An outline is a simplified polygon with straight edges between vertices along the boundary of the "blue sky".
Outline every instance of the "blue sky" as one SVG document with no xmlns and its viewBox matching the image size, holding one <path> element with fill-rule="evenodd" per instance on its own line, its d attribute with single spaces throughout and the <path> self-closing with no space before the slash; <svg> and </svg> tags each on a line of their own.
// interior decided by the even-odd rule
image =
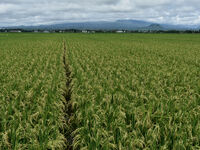
<svg viewBox="0 0 200 150">
<path fill-rule="evenodd" d="M 0 26 L 27 25 L 51 24 L 55 23 L 70 22 L 99 21 L 112 21 L 120 19 L 131 19 L 151 21 L 159 23 L 178 24 L 185 24 L 189 25 L 196 24 L 200 24 L 200 0 L 0 0 Z"/>
</svg>

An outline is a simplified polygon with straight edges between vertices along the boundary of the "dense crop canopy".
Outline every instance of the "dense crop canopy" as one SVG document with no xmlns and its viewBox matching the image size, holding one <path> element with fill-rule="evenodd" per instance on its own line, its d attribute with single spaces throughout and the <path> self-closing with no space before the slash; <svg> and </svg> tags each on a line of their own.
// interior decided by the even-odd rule
<svg viewBox="0 0 200 150">
<path fill-rule="evenodd" d="M 66 144 L 68 149 L 90 149 L 88 150 L 101 149 L 105 150 L 116 149 L 129 150 L 136 149 L 149 149 L 153 150 L 158 149 L 200 149 L 200 35 L 185 34 L 0 34 L 0 149 L 66 149 Z"/>
<path fill-rule="evenodd" d="M 28 34 L 22 35 L 9 34 L 8 37 L 2 38 L 0 40 L 0 149 L 17 149 L 15 150 L 24 149 L 62 149 L 64 145 L 64 135 L 60 133 L 60 129 L 62 129 L 64 124 L 63 104 L 62 99 L 63 99 L 62 95 L 65 84 L 65 77 L 62 59 L 63 52 L 62 49 L 62 45 L 57 37 L 52 37 L 38 35 L 34 36 Z M 0 36 L 6 36 L 4 33 Z M 54 38 L 54 41 L 50 39 Z"/>
<path fill-rule="evenodd" d="M 75 36 L 69 40 L 66 38 L 68 42 L 68 55 L 71 67 L 73 82 L 72 104 L 75 111 L 74 117 L 77 121 L 78 127 L 74 132 L 74 148 L 95 149 L 178 149 L 200 149 L 200 51 L 200 40 L 199 36 L 185 35 L 148 35 L 139 34 L 131 35 L 127 34 L 119 35 L 101 35 L 82 35 L 79 37 Z"/>
</svg>

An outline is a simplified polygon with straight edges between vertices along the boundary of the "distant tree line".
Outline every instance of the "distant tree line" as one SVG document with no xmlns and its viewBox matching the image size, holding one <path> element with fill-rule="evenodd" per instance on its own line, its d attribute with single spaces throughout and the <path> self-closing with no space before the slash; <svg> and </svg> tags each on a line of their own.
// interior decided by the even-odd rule
<svg viewBox="0 0 200 150">
<path fill-rule="evenodd" d="M 0 29 L 0 32 L 36 32 L 40 33 L 44 32 L 53 33 L 82 33 L 80 32 L 87 33 L 200 33 L 200 29 L 198 30 L 86 30 L 70 29 L 59 29 L 61 30 L 57 29 L 56 30 L 48 29 L 37 29 L 39 30 L 35 29 Z"/>
</svg>

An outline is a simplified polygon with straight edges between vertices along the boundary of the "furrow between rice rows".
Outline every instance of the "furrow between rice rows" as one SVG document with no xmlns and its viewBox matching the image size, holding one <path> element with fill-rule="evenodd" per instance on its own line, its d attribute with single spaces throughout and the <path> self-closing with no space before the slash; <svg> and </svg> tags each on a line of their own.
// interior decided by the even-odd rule
<svg viewBox="0 0 200 150">
<path fill-rule="evenodd" d="M 67 49 L 66 44 L 67 43 L 63 42 L 64 49 L 63 58 L 63 62 L 65 71 L 66 79 L 66 89 L 64 95 L 66 101 L 65 106 L 65 115 L 67 126 L 65 129 L 64 134 L 67 141 L 67 145 L 66 148 L 67 150 L 71 150 L 73 149 L 72 142 L 73 144 L 73 139 L 72 132 L 73 132 L 75 127 L 72 120 L 73 116 L 73 112 L 71 104 L 71 96 L 72 92 L 71 81 L 72 81 L 70 68 L 69 69 L 69 64 L 67 58 Z"/>
</svg>

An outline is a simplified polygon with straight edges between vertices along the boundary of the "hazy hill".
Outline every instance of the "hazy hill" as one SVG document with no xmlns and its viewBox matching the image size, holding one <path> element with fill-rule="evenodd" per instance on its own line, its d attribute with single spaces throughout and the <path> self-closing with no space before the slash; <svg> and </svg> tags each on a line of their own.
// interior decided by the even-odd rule
<svg viewBox="0 0 200 150">
<path fill-rule="evenodd" d="M 153 24 L 149 25 L 150 26 L 139 28 L 142 30 L 151 30 L 156 31 L 160 30 L 164 30 L 166 29 L 159 24 Z"/>
<path fill-rule="evenodd" d="M 167 24 L 158 24 L 151 22 L 136 20 L 118 20 L 116 21 L 106 21 L 88 22 L 69 23 L 55 24 L 49 25 L 31 26 L 17 26 L 9 27 L 10 29 L 15 28 L 17 28 L 29 30 L 61 30 L 68 29 L 91 30 L 136 30 L 140 29 L 145 30 L 183 30 L 192 29 L 192 26 L 173 25 Z"/>
</svg>

